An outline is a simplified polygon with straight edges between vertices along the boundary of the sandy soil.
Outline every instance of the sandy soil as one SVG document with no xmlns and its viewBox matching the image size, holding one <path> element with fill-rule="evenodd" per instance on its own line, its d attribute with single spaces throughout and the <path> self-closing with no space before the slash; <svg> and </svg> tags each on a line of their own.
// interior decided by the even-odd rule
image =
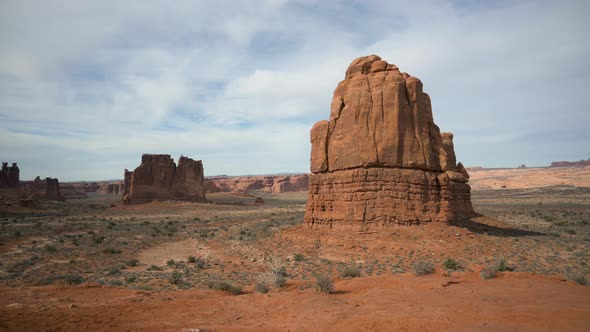
<svg viewBox="0 0 590 332">
<path fill-rule="evenodd" d="M 223 193 L 209 195 L 214 204 L 178 202 L 156 202 L 139 205 L 110 207 L 117 198 L 97 195 L 82 200 L 49 203 L 34 211 L 0 211 L 0 330 L 40 331 L 45 330 L 262 331 L 380 331 L 384 330 L 455 331 L 489 330 L 494 331 L 585 331 L 590 324 L 590 287 L 577 284 L 590 274 L 590 188 L 560 186 L 526 189 L 477 190 L 473 192 L 473 204 L 481 215 L 449 225 L 433 223 L 409 227 L 376 228 L 353 232 L 308 229 L 301 223 L 307 193 L 235 195 Z M 261 293 L 257 286 L 281 269 L 285 271 L 286 285 L 269 283 L 269 293 Z M 316 292 L 316 277 L 322 275 L 335 281 L 335 292 L 327 295 Z M 508 268 L 493 279 L 483 280 L 480 271 L 496 266 L 503 260 Z M 209 288 L 221 280 L 242 288 L 240 296 Z M 418 263 L 431 263 L 435 274 L 423 276 L 414 275 Z M 345 271 L 351 267 L 360 277 L 345 278 Z M 266 204 L 254 205 L 254 196 L 263 196 Z M 450 258 L 458 264 L 451 269 L 444 266 Z"/>
<path fill-rule="evenodd" d="M 11 330 L 108 330 L 193 331 L 197 329 L 209 331 L 392 331 L 558 331 L 585 331 L 590 324 L 590 288 L 553 278 L 520 273 L 507 273 L 495 279 L 482 281 L 477 274 L 469 273 L 447 277 L 436 275 L 417 277 L 411 275 L 379 276 L 337 281 L 336 286 L 337 292 L 329 295 L 316 294 L 312 289 L 299 290 L 295 283 L 271 294 L 250 293 L 237 296 L 227 295 L 219 291 L 194 289 L 170 292 L 155 292 L 106 287 L 94 288 L 84 285 L 66 288 L 52 286 L 28 288 L 2 288 L 3 296 L 0 300 L 0 328 Z"/>
</svg>

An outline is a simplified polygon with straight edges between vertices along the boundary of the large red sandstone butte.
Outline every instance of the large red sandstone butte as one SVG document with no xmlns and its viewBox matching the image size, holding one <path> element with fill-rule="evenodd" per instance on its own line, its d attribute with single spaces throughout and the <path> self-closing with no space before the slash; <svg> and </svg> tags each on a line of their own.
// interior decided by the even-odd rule
<svg viewBox="0 0 590 332">
<path fill-rule="evenodd" d="M 124 193 L 123 200 L 124 204 L 143 203 L 156 200 L 182 200 L 200 202 L 207 202 L 205 195 L 204 184 L 204 175 L 202 161 L 196 161 L 190 158 L 182 156 L 179 159 L 177 167 L 170 155 L 160 154 L 143 154 L 141 164 L 132 173 L 125 169 L 124 180 Z"/>
<path fill-rule="evenodd" d="M 470 189 L 467 172 L 461 164 L 457 165 L 453 144 L 453 135 L 449 133 L 442 134 L 433 120 L 430 97 L 422 90 L 422 82 L 383 60 L 377 55 L 356 58 L 347 69 L 344 81 L 339 83 L 334 93 L 329 121 L 319 121 L 311 128 L 311 172 L 307 208 L 304 220 L 310 228 L 327 227 L 331 228 L 384 226 L 398 224 L 408 225 L 431 221 L 450 222 L 459 214 L 473 214 L 470 198 Z"/>
</svg>

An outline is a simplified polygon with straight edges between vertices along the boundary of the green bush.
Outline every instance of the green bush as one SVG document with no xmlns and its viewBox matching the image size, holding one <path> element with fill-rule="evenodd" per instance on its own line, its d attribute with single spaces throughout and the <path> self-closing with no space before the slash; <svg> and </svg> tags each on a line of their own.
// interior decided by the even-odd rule
<svg viewBox="0 0 590 332">
<path fill-rule="evenodd" d="M 581 285 L 588 285 L 588 281 L 583 273 L 577 272 L 579 273 L 573 273 L 568 275 L 568 279 L 577 283 Z"/>
<path fill-rule="evenodd" d="M 296 262 L 300 262 L 305 260 L 305 258 L 303 254 L 299 253 L 295 253 L 293 256 L 293 257 Z"/>
<path fill-rule="evenodd" d="M 455 260 L 451 258 L 449 258 L 443 262 L 443 268 L 446 270 L 452 270 L 454 271 L 460 268 L 460 264 Z"/>
<path fill-rule="evenodd" d="M 109 248 L 107 248 L 103 250 L 104 253 L 113 254 L 120 254 L 121 252 L 121 250 L 119 249 Z"/>
<path fill-rule="evenodd" d="M 505 271 L 514 271 L 514 267 L 508 266 L 505 259 L 501 259 L 498 264 L 498 268 L 497 266 L 498 271 L 504 272 Z"/>
<path fill-rule="evenodd" d="M 422 276 L 432 274 L 435 272 L 435 265 L 429 262 L 421 261 L 416 263 L 413 267 L 413 271 L 416 276 Z"/>
<path fill-rule="evenodd" d="M 255 286 L 257 292 L 264 294 L 268 293 L 270 289 L 268 285 L 266 283 L 262 282 L 257 282 Z"/>
<path fill-rule="evenodd" d="M 177 271 L 173 271 L 169 279 L 169 281 L 170 283 L 175 285 L 179 284 L 182 280 L 182 275 L 181 273 Z"/>
<path fill-rule="evenodd" d="M 487 280 L 492 279 L 496 277 L 499 271 L 498 269 L 498 265 L 496 264 L 492 264 L 494 265 L 487 265 L 480 273 L 480 275 L 483 280 Z"/>
<path fill-rule="evenodd" d="M 173 259 L 169 259 L 166 263 L 168 266 L 172 266 L 175 265 L 175 261 Z"/>
<path fill-rule="evenodd" d="M 76 275 L 68 275 L 64 277 L 64 280 L 70 285 L 75 285 L 80 284 L 83 282 L 83 278 L 79 275 L 75 274 Z"/>
<path fill-rule="evenodd" d="M 342 277 L 345 278 L 352 278 L 359 277 L 361 276 L 361 272 L 360 269 L 356 266 L 346 266 L 343 271 L 342 273 Z"/>
<path fill-rule="evenodd" d="M 44 248 L 47 252 L 55 252 L 57 251 L 56 247 L 55 247 L 51 245 L 45 245 Z"/>
<path fill-rule="evenodd" d="M 226 281 L 211 281 L 208 283 L 208 287 L 212 289 L 217 290 L 224 291 L 233 295 L 238 295 L 242 294 L 242 287 L 235 285 L 232 284 Z"/>
<path fill-rule="evenodd" d="M 316 278 L 315 288 L 317 292 L 325 294 L 328 294 L 333 293 L 334 289 L 334 285 L 333 281 L 329 276 L 325 275 L 317 275 Z"/>
<path fill-rule="evenodd" d="M 127 267 L 128 266 L 131 267 L 138 266 L 139 264 L 139 260 L 137 259 L 132 259 L 126 262 Z"/>
<path fill-rule="evenodd" d="M 162 271 L 163 269 L 161 267 L 154 265 L 152 265 L 146 270 L 151 271 Z"/>
<path fill-rule="evenodd" d="M 135 275 L 129 275 L 125 277 L 125 282 L 129 284 L 130 283 L 135 283 L 133 282 L 137 281 L 137 276 Z"/>
</svg>

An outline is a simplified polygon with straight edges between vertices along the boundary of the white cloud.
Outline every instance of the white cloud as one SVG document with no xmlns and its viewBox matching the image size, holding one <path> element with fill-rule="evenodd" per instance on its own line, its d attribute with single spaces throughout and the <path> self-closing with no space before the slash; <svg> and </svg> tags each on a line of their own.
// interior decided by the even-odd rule
<svg viewBox="0 0 590 332">
<path fill-rule="evenodd" d="M 588 36 L 590 31 L 585 15 L 588 5 L 577 2 L 531 2 L 458 5 L 444 0 L 409 3 L 405 1 L 173 1 L 102 1 L 56 1 L 4 1 L 0 6 L 0 157 L 20 162 L 24 177 L 57 176 L 65 180 L 120 177 L 123 167 L 134 168 L 143 152 L 181 154 L 203 158 L 207 174 L 263 173 L 308 170 L 309 154 L 308 130 L 315 121 L 327 118 L 333 90 L 353 57 L 375 53 L 421 79 L 433 99 L 435 119 L 444 131 L 455 131 L 459 158 L 465 162 L 513 165 L 531 160 L 544 164 L 567 153 L 577 160 L 590 152 L 578 138 L 584 136 L 586 120 L 584 93 L 590 79 Z M 551 132 L 566 148 L 542 149 L 543 134 Z M 506 146 L 506 154 L 497 156 L 497 145 Z M 526 155 L 512 152 L 520 150 L 528 151 Z"/>
</svg>

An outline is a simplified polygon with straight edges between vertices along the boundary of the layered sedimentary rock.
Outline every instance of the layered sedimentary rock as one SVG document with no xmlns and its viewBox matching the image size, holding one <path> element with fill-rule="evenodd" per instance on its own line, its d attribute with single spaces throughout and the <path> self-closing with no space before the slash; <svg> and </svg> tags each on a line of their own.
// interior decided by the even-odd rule
<svg viewBox="0 0 590 332">
<path fill-rule="evenodd" d="M 264 192 L 276 194 L 278 193 L 302 191 L 307 191 L 309 187 L 309 174 L 294 174 L 292 175 L 277 175 L 255 176 L 238 176 L 230 177 L 226 176 L 212 177 L 205 180 L 206 192 L 245 192 L 255 190 L 260 190 Z"/>
<path fill-rule="evenodd" d="M 45 194 L 44 194 L 43 198 L 49 200 L 63 200 L 63 196 L 61 194 L 60 189 L 59 182 L 57 178 L 51 178 L 47 177 L 45 180 L 46 186 Z"/>
<path fill-rule="evenodd" d="M 59 180 L 56 178 L 50 178 L 48 177 L 43 180 L 38 176 L 32 181 L 22 181 L 23 191 L 26 197 L 33 200 L 52 200 L 59 201 L 64 200 L 64 196 L 61 194 L 61 190 Z"/>
<path fill-rule="evenodd" d="M 552 162 L 550 166 L 553 167 L 581 167 L 590 166 L 590 159 L 586 160 L 574 161 L 573 162 L 569 161 L 560 161 Z"/>
<path fill-rule="evenodd" d="M 346 71 L 345 80 L 339 83 L 334 93 L 329 121 L 320 121 L 311 128 L 310 138 L 312 146 L 310 164 L 309 193 L 305 221 L 310 227 L 379 226 L 398 224 L 408 225 L 423 222 L 438 221 L 449 222 L 458 214 L 473 214 L 467 173 L 462 165 L 457 165 L 453 143 L 453 135 L 449 133 L 441 134 L 433 120 L 430 97 L 422 90 L 422 82 L 383 60 L 374 55 L 355 59 Z"/>
<path fill-rule="evenodd" d="M 169 155 L 165 155 L 143 154 L 141 164 L 132 172 L 125 170 L 124 190 L 125 194 L 122 201 L 127 204 L 134 203 L 142 203 L 157 200 L 182 200 L 200 202 L 206 202 L 204 186 L 204 177 L 202 161 L 196 161 L 190 158 L 181 156 L 177 166 Z"/>
</svg>

